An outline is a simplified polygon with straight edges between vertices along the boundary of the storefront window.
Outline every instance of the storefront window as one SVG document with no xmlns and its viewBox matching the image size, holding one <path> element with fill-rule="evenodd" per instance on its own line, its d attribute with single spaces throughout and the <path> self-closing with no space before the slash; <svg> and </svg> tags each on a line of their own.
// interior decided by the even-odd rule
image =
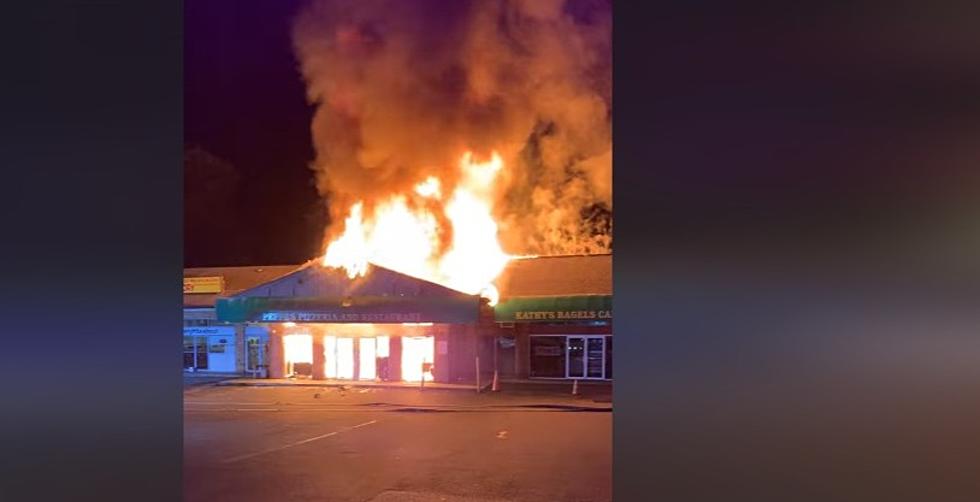
<svg viewBox="0 0 980 502">
<path fill-rule="evenodd" d="M 606 336 L 605 339 L 606 343 L 605 364 L 605 379 L 612 379 L 612 336 Z"/>
<path fill-rule="evenodd" d="M 538 377 L 563 378 L 566 374 L 566 336 L 530 336 L 531 361 L 530 368 L 530 377 Z"/>
<path fill-rule="evenodd" d="M 283 344 L 284 352 L 287 368 L 287 375 L 293 375 L 312 376 L 312 336 L 308 334 L 303 333 L 301 334 L 292 334 L 283 336 Z"/>
</svg>

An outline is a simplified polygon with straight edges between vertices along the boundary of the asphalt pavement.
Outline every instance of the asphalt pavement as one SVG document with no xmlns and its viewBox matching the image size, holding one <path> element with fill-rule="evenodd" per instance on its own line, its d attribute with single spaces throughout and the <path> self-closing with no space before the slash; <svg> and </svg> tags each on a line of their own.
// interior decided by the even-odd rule
<svg viewBox="0 0 980 502">
<path fill-rule="evenodd" d="M 473 392 L 403 389 L 240 387 L 206 386 L 185 391 L 184 434 L 184 500 L 303 501 L 495 501 L 611 501 L 611 414 L 609 404 L 598 403 L 580 396 L 480 394 Z"/>
</svg>

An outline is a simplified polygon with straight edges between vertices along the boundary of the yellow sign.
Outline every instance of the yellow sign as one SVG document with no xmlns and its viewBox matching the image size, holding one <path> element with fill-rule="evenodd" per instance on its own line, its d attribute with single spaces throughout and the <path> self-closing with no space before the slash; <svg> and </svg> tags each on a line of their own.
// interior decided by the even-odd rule
<svg viewBox="0 0 980 502">
<path fill-rule="evenodd" d="M 183 294 L 219 294 L 223 292 L 223 277 L 184 277 Z"/>
<path fill-rule="evenodd" d="M 515 312 L 515 320 L 521 321 L 538 320 L 591 320 L 598 319 L 603 320 L 608 319 L 612 319 L 612 310 L 589 310 L 587 311 L 519 311 Z"/>
</svg>

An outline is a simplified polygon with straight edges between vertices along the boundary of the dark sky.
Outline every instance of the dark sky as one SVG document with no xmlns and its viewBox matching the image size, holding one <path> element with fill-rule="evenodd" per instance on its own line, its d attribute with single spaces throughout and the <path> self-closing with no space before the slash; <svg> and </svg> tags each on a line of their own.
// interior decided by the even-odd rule
<svg viewBox="0 0 980 502">
<path fill-rule="evenodd" d="M 264 265 L 298 263 L 318 254 L 325 218 L 324 207 L 312 183 L 313 173 L 307 166 L 314 157 L 310 139 L 311 106 L 306 103 L 305 88 L 292 51 L 290 36 L 291 19 L 304 3 L 298 0 L 267 2 L 243 2 L 231 0 L 194 0 L 185 4 L 184 68 L 185 144 L 188 149 L 203 150 L 237 172 L 238 183 L 217 183 L 206 189 L 193 173 L 188 173 L 185 188 L 185 266 L 230 265 Z M 228 184 L 238 187 L 230 196 L 230 210 L 217 212 L 205 201 L 218 199 L 213 190 L 226 190 Z M 187 171 L 201 168 L 184 165 Z"/>
<path fill-rule="evenodd" d="M 650 99 L 630 102 L 631 109 L 644 111 L 643 130 L 633 128 L 657 152 L 659 166 L 682 166 L 659 172 L 650 199 L 661 204 L 679 204 L 712 213 L 725 201 L 720 192 L 741 194 L 755 221 L 789 213 L 757 204 L 753 190 L 774 190 L 789 204 L 812 205 L 852 222 L 856 205 L 881 206 L 917 214 L 956 200 L 971 200 L 976 185 L 977 131 L 978 33 L 968 16 L 936 7 L 927 9 L 875 8 L 865 4 L 819 5 L 815 8 L 789 7 L 749 22 L 720 6 L 709 16 L 699 10 L 692 15 L 697 29 L 669 22 L 639 33 L 652 50 L 626 58 L 621 50 L 613 69 L 627 82 L 630 71 L 651 72 L 658 88 L 638 93 Z M 185 4 L 185 141 L 188 147 L 200 147 L 239 173 L 238 193 L 224 195 L 234 202 L 226 215 L 200 200 L 223 200 L 209 190 L 221 183 L 190 184 L 186 189 L 185 262 L 188 266 L 297 263 L 318 254 L 326 220 L 307 165 L 314 158 L 309 129 L 312 112 L 290 43 L 290 21 L 304 1 L 238 2 L 231 0 L 194 0 Z M 631 131 L 618 127 L 617 136 Z"/>
</svg>

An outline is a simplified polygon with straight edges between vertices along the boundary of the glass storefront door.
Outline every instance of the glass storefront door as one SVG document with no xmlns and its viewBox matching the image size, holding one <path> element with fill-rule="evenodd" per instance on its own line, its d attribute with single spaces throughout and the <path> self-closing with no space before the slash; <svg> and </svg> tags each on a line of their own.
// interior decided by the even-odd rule
<svg viewBox="0 0 980 502">
<path fill-rule="evenodd" d="M 587 379 L 605 379 L 606 349 L 606 336 L 568 336 L 567 341 L 567 360 L 566 378 Z"/>
<path fill-rule="evenodd" d="M 402 343 L 402 380 L 408 382 L 420 382 L 424 379 L 426 382 L 433 381 L 433 376 L 431 370 L 423 371 L 423 363 L 434 363 L 434 337 L 430 336 L 422 337 L 404 337 L 401 339 Z"/>
<path fill-rule="evenodd" d="M 604 337 L 590 337 L 586 339 L 586 359 L 587 365 L 586 377 L 599 379 L 603 378 L 604 372 L 605 356 L 604 358 L 605 342 Z"/>
<path fill-rule="evenodd" d="M 208 370 L 208 337 L 204 336 L 184 336 L 183 366 L 186 371 Z"/>
<path fill-rule="evenodd" d="M 260 371 L 265 366 L 267 345 L 264 340 L 258 337 L 251 336 L 247 338 L 246 350 L 247 348 L 246 367 L 246 371 L 256 373 Z"/>
<path fill-rule="evenodd" d="M 359 363 L 358 379 L 363 380 L 374 380 L 377 374 L 376 369 L 377 358 L 376 351 L 376 342 L 375 338 L 359 338 Z"/>
<path fill-rule="evenodd" d="M 183 369 L 193 371 L 195 366 L 195 348 L 194 337 L 185 336 L 183 339 L 184 346 L 183 353 Z"/>
<path fill-rule="evenodd" d="M 585 337 L 568 337 L 567 350 L 567 359 L 566 378 L 585 378 Z"/>
<path fill-rule="evenodd" d="M 608 335 L 530 335 L 530 366 L 529 377 L 534 378 L 584 379 L 612 379 L 612 363 L 611 359 L 612 337 Z"/>
<path fill-rule="evenodd" d="M 354 379 L 354 338 L 346 337 L 338 337 L 330 335 L 324 337 L 325 375 L 329 379 Z"/>
<path fill-rule="evenodd" d="M 354 379 L 354 338 L 340 337 L 336 341 L 337 374 L 337 378 L 342 379 Z"/>
<path fill-rule="evenodd" d="M 373 380 L 377 378 L 387 378 L 388 344 L 388 336 L 353 338 L 355 337 L 340 337 L 329 335 L 323 337 L 324 345 L 324 352 L 325 376 L 329 379 L 346 379 Z M 357 373 L 355 376 L 355 357 L 357 360 Z M 358 351 L 354 352 L 356 342 Z"/>
</svg>

